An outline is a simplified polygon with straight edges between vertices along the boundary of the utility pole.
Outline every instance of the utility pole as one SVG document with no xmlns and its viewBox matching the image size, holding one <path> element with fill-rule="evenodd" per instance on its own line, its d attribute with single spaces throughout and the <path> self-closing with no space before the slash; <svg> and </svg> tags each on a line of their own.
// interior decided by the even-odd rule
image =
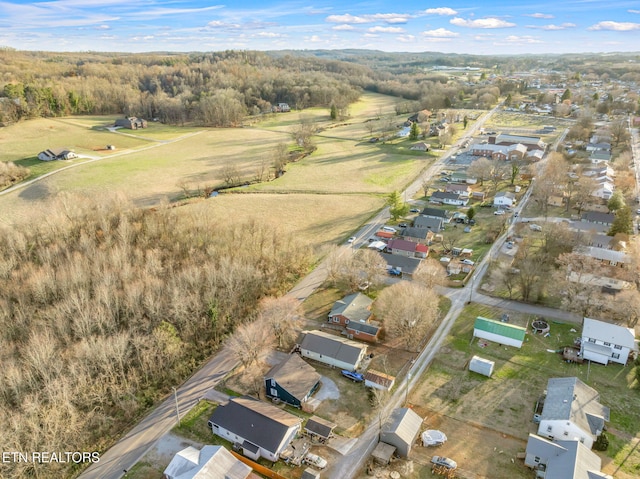
<svg viewBox="0 0 640 479">
<path fill-rule="evenodd" d="M 408 404 L 408 397 L 409 387 L 412 376 L 413 375 L 409 372 L 407 375 L 406 385 L 405 394 L 405 406 L 409 405 Z"/>
<path fill-rule="evenodd" d="M 178 426 L 182 425 L 181 424 L 181 421 L 179 407 L 178 402 L 177 391 L 175 387 L 172 387 L 174 394 L 175 403 L 177 418 Z"/>
</svg>

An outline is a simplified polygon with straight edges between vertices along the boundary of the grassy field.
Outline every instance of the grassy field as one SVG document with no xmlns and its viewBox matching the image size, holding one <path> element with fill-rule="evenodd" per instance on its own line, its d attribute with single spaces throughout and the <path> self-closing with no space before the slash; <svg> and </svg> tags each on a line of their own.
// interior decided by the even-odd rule
<svg viewBox="0 0 640 479">
<path fill-rule="evenodd" d="M 549 352 L 574 343 L 573 339 L 579 335 L 580 325 L 551 322 L 551 334 L 547 339 L 538 335 L 528 334 L 523 347 L 518 349 L 490 343 L 485 347 L 472 340 L 473 322 L 478 315 L 498 319 L 504 311 L 486 306 L 472 305 L 466 308 L 455 324 L 445 345 L 412 395 L 411 400 L 414 404 L 474 426 L 488 428 L 497 432 L 525 440 L 528 433 L 536 430 L 532 422 L 532 414 L 536 399 L 545 390 L 548 378 L 575 376 L 599 391 L 601 403 L 611 408 L 610 435 L 614 447 L 602 455 L 604 464 L 609 472 L 621 466 L 620 471 L 637 471 L 640 466 L 640 453 L 632 449 L 632 438 L 640 434 L 640 389 L 634 374 L 633 367 L 568 364 L 558 354 Z M 494 375 L 491 379 L 469 372 L 466 367 L 473 354 L 495 361 Z M 512 323 L 524 325 L 533 318 L 528 316 L 510 313 Z M 615 475 L 621 478 L 634 476 Z"/>
</svg>

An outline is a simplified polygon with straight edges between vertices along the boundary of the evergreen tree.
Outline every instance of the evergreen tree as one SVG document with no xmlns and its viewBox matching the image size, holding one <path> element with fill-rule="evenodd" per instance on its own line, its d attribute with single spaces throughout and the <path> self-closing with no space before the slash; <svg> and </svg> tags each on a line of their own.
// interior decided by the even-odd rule
<svg viewBox="0 0 640 479">
<path fill-rule="evenodd" d="M 417 122 L 413 122 L 411 125 L 410 133 L 409 138 L 410 140 L 414 141 L 418 139 L 420 132 Z"/>
<path fill-rule="evenodd" d="M 631 234 L 633 230 L 633 218 L 631 210 L 627 205 L 618 210 L 616 216 L 608 233 L 609 236 L 614 236 L 619 233 L 627 234 Z"/>
<path fill-rule="evenodd" d="M 386 203 L 389 208 L 390 214 L 394 221 L 401 217 L 405 215 L 409 212 L 409 205 L 403 201 L 401 194 L 397 191 L 392 192 L 394 193 L 389 194 L 387 198 Z"/>
</svg>

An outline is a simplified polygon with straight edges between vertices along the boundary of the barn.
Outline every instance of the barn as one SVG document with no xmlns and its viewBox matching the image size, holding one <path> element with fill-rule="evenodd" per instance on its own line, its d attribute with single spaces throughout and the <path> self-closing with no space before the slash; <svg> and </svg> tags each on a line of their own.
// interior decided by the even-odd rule
<svg viewBox="0 0 640 479">
<path fill-rule="evenodd" d="M 476 318 L 474 325 L 474 332 L 473 336 L 503 345 L 521 348 L 525 338 L 526 332 L 526 328 L 499 321 L 486 318 L 480 316 Z"/>
</svg>

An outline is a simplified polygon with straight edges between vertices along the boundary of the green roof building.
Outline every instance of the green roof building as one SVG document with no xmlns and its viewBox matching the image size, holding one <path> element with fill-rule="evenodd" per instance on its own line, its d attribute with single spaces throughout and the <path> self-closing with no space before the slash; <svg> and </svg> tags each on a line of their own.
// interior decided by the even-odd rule
<svg viewBox="0 0 640 479">
<path fill-rule="evenodd" d="M 477 337 L 501 344 L 521 348 L 523 342 L 526 334 L 526 328 L 499 321 L 486 318 L 480 316 L 476 318 L 474 325 L 474 337 Z"/>
</svg>

